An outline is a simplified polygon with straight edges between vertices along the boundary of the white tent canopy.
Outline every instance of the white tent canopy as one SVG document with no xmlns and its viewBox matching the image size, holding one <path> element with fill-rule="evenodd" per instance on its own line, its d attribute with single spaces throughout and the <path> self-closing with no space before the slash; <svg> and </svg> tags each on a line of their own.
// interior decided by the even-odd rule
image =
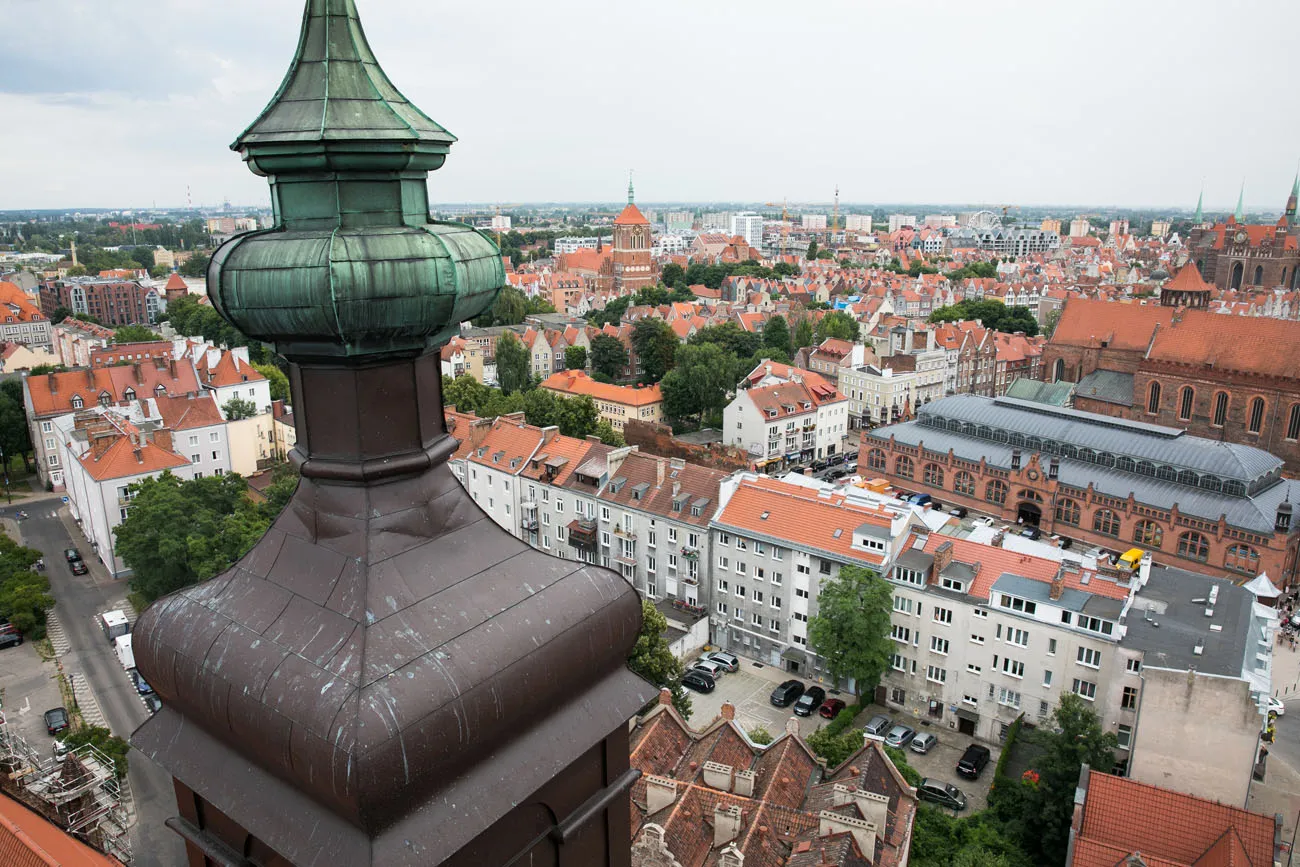
<svg viewBox="0 0 1300 867">
<path fill-rule="evenodd" d="M 1274 599 L 1281 596 L 1281 591 L 1279 591 L 1268 577 L 1266 573 L 1260 573 L 1256 578 L 1244 585 L 1245 589 L 1252 593 L 1257 599 Z"/>
</svg>

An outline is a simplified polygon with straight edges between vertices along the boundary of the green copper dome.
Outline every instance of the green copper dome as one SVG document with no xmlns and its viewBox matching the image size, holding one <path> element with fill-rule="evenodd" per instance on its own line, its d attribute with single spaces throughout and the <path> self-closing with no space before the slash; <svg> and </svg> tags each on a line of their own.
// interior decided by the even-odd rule
<svg viewBox="0 0 1300 867">
<path fill-rule="evenodd" d="M 290 358 L 337 357 L 361 359 L 422 353 L 447 341 L 461 322 L 489 309 L 505 277 L 498 249 L 488 236 L 462 224 L 429 221 L 427 173 L 441 167 L 455 138 L 404 98 L 388 79 L 368 46 L 353 0 L 307 0 L 297 52 L 276 96 L 233 145 L 254 172 L 270 179 L 275 224 L 273 229 L 237 236 L 216 251 L 209 272 L 209 294 L 216 308 L 246 334 L 274 344 L 278 352 Z"/>
</svg>

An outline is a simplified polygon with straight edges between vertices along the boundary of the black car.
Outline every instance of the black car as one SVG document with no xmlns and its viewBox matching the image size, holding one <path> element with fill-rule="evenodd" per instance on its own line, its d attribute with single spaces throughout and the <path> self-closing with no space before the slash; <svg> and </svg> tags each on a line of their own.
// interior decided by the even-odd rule
<svg viewBox="0 0 1300 867">
<path fill-rule="evenodd" d="M 150 714 L 153 714 L 162 708 L 162 703 L 156 694 L 151 693 L 142 697 L 145 704 Z"/>
<path fill-rule="evenodd" d="M 1019 535 L 1034 540 L 1040 539 L 1042 535 L 1040 528 L 1036 526 L 1026 526 L 1021 530 Z"/>
<path fill-rule="evenodd" d="M 774 690 L 770 697 L 771 704 L 777 707 L 786 707 L 798 700 L 804 693 L 805 687 L 800 681 L 792 679 L 783 683 Z"/>
<path fill-rule="evenodd" d="M 139 673 L 138 670 L 131 669 L 131 678 L 136 689 L 139 694 L 144 695 L 152 694 L 155 691 Z"/>
<path fill-rule="evenodd" d="M 22 633 L 15 629 L 4 629 L 0 631 L 0 648 L 22 645 L 24 639 Z"/>
<path fill-rule="evenodd" d="M 797 716 L 809 716 L 816 712 L 825 700 L 826 692 L 820 687 L 814 686 L 807 689 L 804 693 L 795 703 L 793 711 Z"/>
<path fill-rule="evenodd" d="M 82 557 L 76 548 L 69 548 L 65 550 L 65 558 L 70 563 L 82 560 Z"/>
<path fill-rule="evenodd" d="M 969 779 L 977 779 L 984 767 L 989 763 L 991 755 L 990 751 L 987 747 L 976 744 L 970 744 L 956 766 L 957 773 Z"/>
<path fill-rule="evenodd" d="M 967 508 L 961 506 L 957 506 L 949 510 L 949 514 L 958 518 L 965 518 L 968 514 Z"/>
<path fill-rule="evenodd" d="M 70 724 L 68 713 L 63 707 L 47 710 L 43 716 L 47 731 L 51 735 L 56 735 L 68 729 Z"/>
<path fill-rule="evenodd" d="M 713 691 L 715 687 L 715 681 L 709 674 L 701 670 L 693 669 L 686 672 L 682 677 L 681 681 L 682 685 L 697 692 L 708 693 Z"/>
<path fill-rule="evenodd" d="M 83 575 L 88 573 L 88 568 L 83 560 L 78 559 L 74 561 L 70 561 L 70 566 L 72 574 L 77 575 Z"/>
</svg>

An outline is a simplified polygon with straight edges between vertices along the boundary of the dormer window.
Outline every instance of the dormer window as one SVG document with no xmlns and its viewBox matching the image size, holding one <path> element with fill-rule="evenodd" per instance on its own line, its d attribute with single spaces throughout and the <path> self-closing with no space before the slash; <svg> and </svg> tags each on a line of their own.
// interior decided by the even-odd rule
<svg viewBox="0 0 1300 867">
<path fill-rule="evenodd" d="M 161 395 L 166 392 L 165 386 L 161 384 L 156 386 L 155 391 L 156 395 Z"/>
<path fill-rule="evenodd" d="M 99 396 L 99 402 L 102 407 L 106 407 L 110 406 L 111 402 L 111 397 L 106 391 Z"/>
<path fill-rule="evenodd" d="M 74 395 L 72 399 L 71 404 L 73 409 L 82 409 L 84 406 L 84 402 L 82 398 L 78 395 Z"/>
<path fill-rule="evenodd" d="M 132 388 L 128 387 L 124 392 L 124 399 L 128 401 L 133 401 L 136 397 L 136 393 Z"/>
</svg>

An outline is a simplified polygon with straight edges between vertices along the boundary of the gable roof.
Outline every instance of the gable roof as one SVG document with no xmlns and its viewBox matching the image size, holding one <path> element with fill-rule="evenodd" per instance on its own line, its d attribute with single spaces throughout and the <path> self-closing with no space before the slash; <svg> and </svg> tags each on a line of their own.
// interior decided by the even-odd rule
<svg viewBox="0 0 1300 867">
<path fill-rule="evenodd" d="M 88 451 L 78 459 L 88 474 L 98 482 L 139 476 L 190 465 L 191 461 L 151 441 L 146 441 L 137 447 L 129 435 L 122 434 L 96 459 L 93 451 Z"/>
<path fill-rule="evenodd" d="M 1061 346 L 1104 347 L 1112 349 L 1145 352 L 1158 326 L 1167 326 L 1173 321 L 1175 309 L 1163 306 L 1128 304 L 1095 299 L 1071 298 L 1066 303 L 1050 341 L 1050 345 Z"/>
<path fill-rule="evenodd" d="M 7 795 L 0 794 L 0 862 L 10 867 L 122 867 L 121 861 L 96 851 Z"/>
<path fill-rule="evenodd" d="M 160 359 L 151 359 L 136 365 L 131 364 L 78 370 L 26 377 L 23 381 L 32 403 L 34 416 L 62 415 L 74 411 L 73 398 L 79 395 L 86 407 L 98 403 L 101 394 L 108 393 L 111 402 L 118 403 L 127 399 L 126 393 L 129 388 L 137 398 L 153 397 L 161 393 L 172 395 L 197 394 L 200 390 L 194 366 L 187 358 L 168 363 Z"/>
<path fill-rule="evenodd" d="M 1091 770 L 1087 776 L 1085 800 L 1074 859 L 1070 867 L 1113 867 L 1130 854 L 1140 852 L 1148 865 L 1167 864 L 1173 867 L 1206 867 L 1210 864 L 1237 867 L 1269 867 L 1274 863 L 1275 819 L 1226 804 Z"/>
<path fill-rule="evenodd" d="M 649 221 L 636 206 L 635 204 L 629 202 L 614 221 L 614 225 L 648 225 Z"/>
<path fill-rule="evenodd" d="M 173 397 L 164 395 L 153 399 L 165 427 L 174 431 L 194 429 L 223 424 L 225 420 L 218 406 L 214 394 L 205 393 L 192 398 L 184 396 Z"/>
<path fill-rule="evenodd" d="M 553 374 L 540 384 L 541 388 L 568 394 L 587 395 L 593 398 L 629 406 L 646 406 L 662 402 L 663 396 L 658 384 L 637 388 L 598 382 L 581 370 L 565 370 Z"/>
</svg>

